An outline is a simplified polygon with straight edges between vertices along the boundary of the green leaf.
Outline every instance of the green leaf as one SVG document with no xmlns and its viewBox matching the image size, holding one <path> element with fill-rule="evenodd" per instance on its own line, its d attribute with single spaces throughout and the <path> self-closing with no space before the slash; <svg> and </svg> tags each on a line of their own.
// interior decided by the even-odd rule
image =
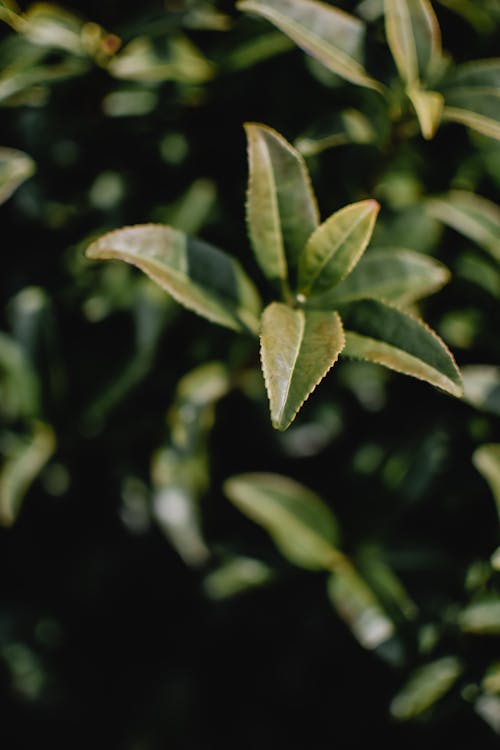
<svg viewBox="0 0 500 750">
<path fill-rule="evenodd" d="M 271 536 L 283 555 L 294 564 L 311 570 L 329 569 L 344 556 L 336 549 L 339 542 L 339 532 L 336 520 L 331 510 L 316 494 L 290 478 L 270 473 L 251 473 L 232 477 L 224 483 L 224 492 L 240 511 L 264 528 Z"/>
<path fill-rule="evenodd" d="M 337 312 L 294 309 L 282 303 L 271 303 L 262 315 L 261 354 L 262 367 L 270 404 L 271 417 L 274 428 L 285 430 L 291 423 L 304 402 L 336 361 L 344 345 L 344 336 L 341 322 Z"/>
<path fill-rule="evenodd" d="M 353 567 L 349 564 L 344 567 L 338 566 L 329 578 L 328 583 L 328 595 L 339 615 L 346 623 L 356 638 L 363 647 L 369 649 L 377 648 L 390 639 L 394 634 L 394 626 L 373 592 Z"/>
<path fill-rule="evenodd" d="M 485 444 L 476 449 L 473 455 L 473 462 L 477 470 L 481 473 L 488 483 L 495 500 L 498 514 L 500 518 L 500 444 Z"/>
<path fill-rule="evenodd" d="M 244 0 L 238 3 L 238 8 L 264 17 L 295 41 L 302 49 L 317 59 L 324 65 L 341 77 L 355 84 L 381 91 L 383 87 L 368 75 L 363 66 L 363 48 L 365 32 L 364 21 L 336 8 L 316 0 Z"/>
<path fill-rule="evenodd" d="M 500 416 L 500 367 L 492 365 L 467 365 L 462 369 L 462 373 L 464 385 L 464 398 L 467 402 L 475 407 L 490 413 Z"/>
<path fill-rule="evenodd" d="M 420 80 L 425 81 L 439 67 L 441 60 L 441 37 L 439 25 L 430 2 L 426 0 L 385 0 L 385 19 L 387 40 L 400 75 L 403 81 L 410 86 L 417 84 Z"/>
<path fill-rule="evenodd" d="M 390 711 L 395 718 L 402 721 L 414 718 L 429 708 L 444 696 L 453 686 L 463 671 L 462 664 L 456 656 L 443 657 L 416 670 L 405 685 L 391 702 Z"/>
<path fill-rule="evenodd" d="M 119 259 L 138 267 L 183 305 L 214 322 L 239 331 L 247 329 L 254 333 L 258 333 L 261 304 L 258 293 L 238 262 L 220 250 L 202 241 L 189 237 L 182 232 L 168 226 L 148 224 L 119 229 L 105 235 L 93 243 L 87 250 L 87 257 L 94 259 Z"/>
<path fill-rule="evenodd" d="M 460 373 L 451 354 L 441 339 L 421 321 L 398 309 L 377 300 L 367 299 L 341 306 L 340 311 L 346 331 L 346 344 L 344 352 L 347 356 L 372 361 L 397 371 L 425 381 L 457 397 L 462 396 L 463 391 Z"/>
<path fill-rule="evenodd" d="M 249 235 L 259 264 L 268 279 L 286 284 L 289 270 L 296 272 L 299 257 L 308 239 L 319 223 L 319 215 L 307 168 L 302 157 L 281 135 L 266 126 L 248 122 L 245 126 L 248 143 L 249 177 L 247 199 L 247 219 Z"/>
<path fill-rule="evenodd" d="M 444 104 L 444 99 L 441 93 L 433 91 L 427 91 L 416 87 L 408 88 L 407 94 L 416 112 L 422 134 L 425 139 L 429 140 L 433 138 L 441 122 Z"/>
<path fill-rule="evenodd" d="M 428 211 L 431 215 L 477 243 L 497 260 L 500 261 L 500 207 L 488 200 L 471 192 L 462 190 L 454 190 L 442 195 L 429 198 L 426 203 Z"/>
<path fill-rule="evenodd" d="M 500 635 L 500 598 L 491 596 L 482 600 L 476 601 L 469 605 L 460 612 L 459 619 L 460 628 L 465 632 L 480 635 Z"/>
<path fill-rule="evenodd" d="M 317 124 L 313 124 L 310 128 L 295 141 L 295 146 L 305 156 L 310 156 L 318 154 L 330 148 L 350 143 L 373 144 L 377 141 L 378 135 L 369 117 L 362 112 L 353 108 L 348 108 L 332 115 Z"/>
<path fill-rule="evenodd" d="M 108 67 L 109 72 L 115 77 L 123 80 L 147 82 L 157 82 L 172 80 L 184 83 L 202 83 L 210 79 L 213 75 L 213 67 L 197 48 L 185 37 L 179 35 L 168 39 L 162 49 L 149 38 L 141 36 L 134 39 L 117 55 L 113 58 Z"/>
<path fill-rule="evenodd" d="M 325 308 L 364 298 L 376 298 L 402 306 L 410 305 L 419 299 L 433 293 L 442 287 L 449 279 L 450 274 L 447 268 L 432 257 L 410 250 L 398 248 L 389 248 L 377 249 L 373 248 L 366 253 L 348 277 L 332 290 L 312 300 L 311 305 Z"/>
<path fill-rule="evenodd" d="M 32 427 L 32 432 L 27 438 L 14 445 L 12 449 L 7 456 L 0 473 L 0 524 L 9 525 L 13 523 L 19 511 L 22 499 L 37 476 L 55 451 L 56 443 L 54 432 L 49 425 L 34 421 Z"/>
<path fill-rule="evenodd" d="M 489 59 L 469 62 L 455 67 L 447 78 L 439 87 L 445 97 L 445 106 L 443 112 L 443 119 L 459 122 L 487 136 L 500 140 L 500 58 Z"/>
<path fill-rule="evenodd" d="M 370 240 L 380 206 L 375 200 L 365 200 L 345 207 L 336 212 L 320 225 L 310 237 L 300 259 L 298 284 L 300 293 L 305 296 L 317 295 L 329 290 L 344 279 L 352 270 L 365 250 Z"/>
<path fill-rule="evenodd" d="M 230 598 L 252 589 L 259 588 L 271 582 L 273 578 L 273 572 L 268 565 L 261 561 L 250 557 L 236 556 L 224 561 L 221 565 L 207 575 L 203 582 L 203 590 L 209 598 L 216 601 Z"/>
<path fill-rule="evenodd" d="M 21 151 L 15 149 L 0 147 L 0 204 L 6 201 L 19 186 L 19 185 L 32 176 L 36 169 L 34 161 L 28 155 Z"/>
</svg>

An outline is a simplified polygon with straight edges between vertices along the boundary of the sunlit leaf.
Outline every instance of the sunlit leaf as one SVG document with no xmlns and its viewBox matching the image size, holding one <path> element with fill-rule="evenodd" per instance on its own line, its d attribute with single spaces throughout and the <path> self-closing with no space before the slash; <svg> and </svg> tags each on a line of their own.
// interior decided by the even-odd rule
<svg viewBox="0 0 500 750">
<path fill-rule="evenodd" d="M 295 272 L 299 256 L 309 237 L 318 225 L 319 215 L 307 168 L 302 157 L 275 130 L 259 124 L 247 123 L 245 127 L 248 141 L 249 176 L 247 199 L 247 219 L 249 235 L 259 264 L 267 277 L 272 281 L 286 282 L 289 270 Z"/>
<path fill-rule="evenodd" d="M 439 65 L 441 60 L 441 37 L 439 25 L 430 2 L 426 0 L 385 0 L 384 4 L 387 40 L 402 80 L 410 86 L 421 80 L 425 81 Z"/>
<path fill-rule="evenodd" d="M 300 258 L 298 284 L 300 293 L 306 296 L 317 295 L 329 290 L 344 279 L 352 270 L 363 254 L 370 240 L 380 206 L 375 200 L 365 200 L 345 207 L 336 212 L 320 225 L 310 237 Z"/>
<path fill-rule="evenodd" d="M 416 670 L 404 686 L 395 697 L 391 703 L 390 709 L 393 716 L 399 720 L 409 720 L 424 712 L 449 692 L 463 671 L 462 663 L 457 657 L 447 656 L 430 663 Z"/>
<path fill-rule="evenodd" d="M 500 262 L 500 207 L 494 203 L 472 192 L 461 190 L 453 190 L 443 195 L 430 197 L 426 202 L 428 210 L 434 217 L 476 242 Z"/>
<path fill-rule="evenodd" d="M 340 319 L 336 312 L 295 309 L 281 303 L 273 303 L 265 309 L 262 319 L 261 344 L 261 359 L 270 405 L 272 423 L 275 428 L 283 430 L 289 426 L 304 402 L 336 361 L 344 343 L 344 335 Z"/>
<path fill-rule="evenodd" d="M 266 529 L 284 556 L 294 564 L 309 569 L 329 569 L 343 556 L 336 550 L 340 538 L 336 520 L 332 512 L 319 497 L 302 485 L 289 478 L 275 474 L 255 473 L 232 477 L 224 483 L 224 490 L 227 496 L 243 513 Z"/>
<path fill-rule="evenodd" d="M 373 248 L 367 252 L 347 278 L 332 290 L 310 302 L 321 307 L 334 307 L 338 304 L 369 297 L 382 299 L 387 302 L 402 305 L 409 305 L 421 298 L 430 295 L 442 287 L 449 279 L 450 274 L 445 266 L 430 256 L 410 250 L 398 248 L 389 248 L 377 249 Z"/>
<path fill-rule="evenodd" d="M 447 78 L 439 87 L 445 98 L 445 106 L 443 112 L 443 119 L 459 122 L 491 138 L 500 139 L 500 58 L 473 61 L 454 67 Z"/>
<path fill-rule="evenodd" d="M 491 597 L 480 601 L 474 602 L 461 611 L 459 617 L 459 625 L 464 632 L 480 635 L 495 635 L 500 634 L 500 598 Z"/>
<path fill-rule="evenodd" d="M 241 10 L 257 14 L 267 19 L 295 41 L 299 46 L 334 72 L 352 83 L 381 91 L 381 85 L 369 76 L 363 66 L 363 50 L 365 31 L 364 21 L 336 8 L 316 0 L 244 0 L 237 5 Z"/>
<path fill-rule="evenodd" d="M 35 163 L 28 155 L 21 151 L 4 147 L 0 147 L 0 203 L 5 202 L 19 186 L 35 172 Z"/>
<path fill-rule="evenodd" d="M 189 237 L 182 232 L 168 226 L 150 224 L 120 229 L 105 235 L 93 243 L 87 250 L 87 257 L 94 259 L 120 259 L 138 267 L 183 305 L 214 322 L 236 330 L 247 329 L 255 333 L 259 330 L 260 299 L 255 288 L 237 261 L 208 243 Z"/>
<path fill-rule="evenodd" d="M 473 462 L 475 466 L 481 473 L 488 482 L 496 503 L 497 511 L 500 518 L 500 443 L 492 444 L 485 444 L 476 449 L 473 455 Z"/>
<path fill-rule="evenodd" d="M 364 648 L 371 649 L 377 648 L 390 639 L 394 634 L 394 625 L 373 592 L 352 566 L 338 566 L 328 579 L 328 591 L 329 597 L 338 613 L 348 626 L 356 638 Z"/>
<path fill-rule="evenodd" d="M 441 122 L 444 104 L 444 99 L 441 93 L 433 91 L 427 91 L 414 87 L 408 89 L 407 93 L 413 105 L 417 115 L 423 137 L 428 140 L 433 138 Z"/>
<path fill-rule="evenodd" d="M 460 397 L 463 392 L 461 377 L 458 369 L 451 354 L 437 334 L 419 320 L 396 308 L 375 300 L 368 299 L 341 306 L 340 310 L 346 331 L 346 343 L 344 354 L 355 358 L 369 360 L 403 373 L 428 382 L 453 395 Z"/>
<path fill-rule="evenodd" d="M 213 67 L 192 42 L 183 36 L 171 37 L 165 43 L 164 49 L 159 51 L 150 38 L 141 36 L 134 39 L 118 54 L 111 61 L 108 67 L 109 72 L 116 78 L 134 81 L 153 82 L 160 82 L 166 80 L 172 80 L 188 83 L 202 83 L 210 79 L 213 74 Z"/>
<path fill-rule="evenodd" d="M 76 55 L 85 54 L 85 49 L 82 43 L 82 32 L 83 21 L 73 14 L 58 6 L 47 3 L 36 3 L 29 8 L 22 18 L 22 23 L 19 24 L 19 29 L 29 41 L 35 44 L 64 50 Z"/>
<path fill-rule="evenodd" d="M 467 402 L 478 408 L 496 415 L 500 417 L 500 367 L 492 365 L 468 365 L 462 368 L 462 373 L 464 385 L 464 397 Z"/>
<path fill-rule="evenodd" d="M 56 444 L 54 432 L 49 425 L 39 422 L 33 422 L 32 433 L 24 439 L 20 439 L 6 457 L 0 472 L 0 524 L 9 525 L 13 523 L 19 511 L 21 503 L 27 491 L 54 452 Z"/>
</svg>

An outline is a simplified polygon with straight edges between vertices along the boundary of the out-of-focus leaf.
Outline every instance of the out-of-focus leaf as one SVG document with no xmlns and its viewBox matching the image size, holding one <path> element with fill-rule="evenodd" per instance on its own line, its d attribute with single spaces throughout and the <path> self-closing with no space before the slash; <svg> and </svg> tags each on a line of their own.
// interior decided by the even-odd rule
<svg viewBox="0 0 500 750">
<path fill-rule="evenodd" d="M 224 483 L 225 494 L 243 513 L 266 529 L 284 556 L 294 564 L 307 569 L 331 569 L 343 556 L 337 549 L 339 538 L 339 532 L 336 520 L 332 512 L 319 497 L 302 485 L 289 478 L 275 474 L 255 473 L 232 477 Z"/>
<path fill-rule="evenodd" d="M 492 259 L 478 255 L 476 251 L 465 251 L 458 259 L 455 265 L 455 275 L 477 285 L 489 294 L 500 300 L 500 265 Z"/>
<path fill-rule="evenodd" d="M 373 248 L 367 252 L 347 278 L 332 290 L 310 302 L 323 307 L 334 307 L 338 304 L 369 297 L 382 299 L 387 302 L 399 305 L 409 305 L 421 298 L 430 295 L 442 287 L 449 279 L 450 274 L 447 268 L 432 257 L 406 249 L 396 248 L 377 249 Z"/>
<path fill-rule="evenodd" d="M 495 693 L 500 694 L 500 662 L 496 662 L 489 667 L 482 681 L 482 685 L 485 690 L 491 693 Z"/>
<path fill-rule="evenodd" d="M 33 160 L 28 155 L 21 151 L 15 149 L 0 147 L 0 203 L 5 202 L 19 186 L 34 173 L 36 168 Z"/>
<path fill-rule="evenodd" d="M 500 735 L 500 698 L 494 695 L 487 694 L 485 695 L 481 695 L 476 701 L 474 707 L 477 713 L 497 735 Z"/>
<path fill-rule="evenodd" d="M 500 139 L 500 58 L 468 62 L 455 67 L 439 87 L 445 98 L 445 106 L 443 112 L 443 119 L 458 122 L 491 138 Z"/>
<path fill-rule="evenodd" d="M 40 385 L 29 360 L 24 350 L 15 340 L 0 332 L 0 414 L 14 419 L 26 417 L 34 417 L 39 412 L 40 404 Z"/>
<path fill-rule="evenodd" d="M 397 719 L 403 721 L 412 719 L 419 715 L 432 706 L 449 692 L 460 676 L 463 670 L 463 665 L 457 657 L 447 655 L 416 670 L 405 685 L 393 699 L 390 708 L 392 715 Z"/>
<path fill-rule="evenodd" d="M 288 51 L 294 47 L 294 42 L 290 39 L 279 32 L 270 32 L 259 36 L 255 36 L 249 41 L 241 45 L 230 53 L 225 59 L 223 63 L 223 67 L 232 72 L 249 68 L 273 57 Z"/>
<path fill-rule="evenodd" d="M 289 270 L 295 273 L 299 257 L 309 237 L 318 225 L 319 215 L 307 168 L 301 155 L 274 130 L 259 124 L 247 123 L 245 127 L 248 144 L 249 175 L 247 199 L 247 215 L 248 231 L 258 262 L 266 276 L 271 280 L 286 284 Z"/>
<path fill-rule="evenodd" d="M 477 243 L 497 260 L 500 261 L 500 207 L 494 203 L 472 192 L 461 190 L 453 190 L 441 196 L 433 196 L 426 201 L 427 208 L 431 215 Z M 499 80 L 499 93 L 500 91 L 500 78 Z"/>
<path fill-rule="evenodd" d="M 368 75 L 363 65 L 365 26 L 363 21 L 336 8 L 316 0 L 244 0 L 237 5 L 241 10 L 257 14 L 267 19 L 296 42 L 300 47 L 338 75 L 352 83 L 381 91 L 381 85 Z"/>
<path fill-rule="evenodd" d="M 340 311 L 346 330 L 346 343 L 344 354 L 355 358 L 369 360 L 403 373 L 425 381 L 457 397 L 462 396 L 463 391 L 460 373 L 451 354 L 441 339 L 421 321 L 396 308 L 375 300 L 368 299 L 341 306 Z"/>
<path fill-rule="evenodd" d="M 416 605 L 410 597 L 401 581 L 384 558 L 383 550 L 370 546 L 361 549 L 356 556 L 356 561 L 359 569 L 365 579 L 380 599 L 387 611 L 395 616 L 402 617 L 408 620 L 414 619 L 418 611 Z"/>
<path fill-rule="evenodd" d="M 340 282 L 352 271 L 364 252 L 370 240 L 380 206 L 375 200 L 366 200 L 343 207 L 320 225 L 310 237 L 300 258 L 299 267 L 298 284 L 300 293 L 307 297 L 320 294 L 330 289 Z"/>
<path fill-rule="evenodd" d="M 75 55 L 82 55 L 86 53 L 82 43 L 82 32 L 83 21 L 68 11 L 58 6 L 43 2 L 32 5 L 22 17 L 22 21 L 18 27 L 25 37 L 34 44 L 64 50 Z"/>
<path fill-rule="evenodd" d="M 500 443 L 485 444 L 476 449 L 473 455 L 473 462 L 475 466 L 488 482 L 496 503 L 497 511 L 500 518 Z"/>
<path fill-rule="evenodd" d="M 157 82 L 172 80 L 188 83 L 202 83 L 210 79 L 213 74 L 213 67 L 197 48 L 185 36 L 170 37 L 165 43 L 165 48 L 163 54 L 159 53 L 156 47 L 148 37 L 138 37 L 134 39 L 118 54 L 111 61 L 108 67 L 109 72 L 117 78 L 134 81 Z"/>
<path fill-rule="evenodd" d="M 305 156 L 317 155 L 327 149 L 349 143 L 369 144 L 377 142 L 377 134 L 370 119 L 362 112 L 353 108 L 349 108 L 329 118 L 327 122 L 314 126 L 294 141 L 296 148 Z"/>
<path fill-rule="evenodd" d="M 407 92 L 409 98 L 412 103 L 418 118 L 421 131 L 424 138 L 428 140 L 433 138 L 441 122 L 444 104 L 444 99 L 441 93 L 433 91 L 423 90 L 417 87 L 410 87 Z"/>
<path fill-rule="evenodd" d="M 43 468 L 54 452 L 56 445 L 55 434 L 49 425 L 39 422 L 34 422 L 32 426 L 32 433 L 25 439 L 20 439 L 5 458 L 4 463 L 0 471 L 0 524 L 9 525 L 13 523 L 17 516 L 22 500 L 30 486 Z"/>
<path fill-rule="evenodd" d="M 479 32 L 488 32 L 495 30 L 495 19 L 492 12 L 493 2 L 490 7 L 477 2 L 477 0 L 438 0 L 440 4 L 460 15 L 472 26 Z"/>
<path fill-rule="evenodd" d="M 390 640 L 394 634 L 394 625 L 372 591 L 353 567 L 349 565 L 344 567 L 339 565 L 329 578 L 328 583 L 328 594 L 331 601 L 340 616 L 346 623 L 356 638 L 364 648 L 375 649 Z"/>
<path fill-rule="evenodd" d="M 273 571 L 263 562 L 253 558 L 238 556 L 229 559 L 207 575 L 203 583 L 203 588 L 207 596 L 213 600 L 222 600 L 268 584 L 273 579 Z"/>
<path fill-rule="evenodd" d="M 460 628 L 465 632 L 480 635 L 493 635 L 500 634 L 500 598 L 491 598 L 472 603 L 460 612 L 459 621 Z"/>
<path fill-rule="evenodd" d="M 261 304 L 258 293 L 238 262 L 220 250 L 202 241 L 189 237 L 184 233 L 168 226 L 150 224 L 120 229 L 105 235 L 91 244 L 87 251 L 87 257 L 94 259 L 120 259 L 138 267 L 183 305 L 214 322 L 236 330 L 247 330 L 258 333 Z"/>
<path fill-rule="evenodd" d="M 426 0 L 385 0 L 384 6 L 387 40 L 402 80 L 410 87 L 421 81 L 426 81 L 441 64 L 441 37 L 439 25 L 431 4 Z"/>
<path fill-rule="evenodd" d="M 152 218 L 172 225 L 188 234 L 195 235 L 202 229 L 211 215 L 216 204 L 217 192 L 215 183 L 211 180 L 204 178 L 198 178 L 192 183 L 184 194 L 174 203 L 156 210 Z"/>
<path fill-rule="evenodd" d="M 0 0 L 0 20 L 5 22 L 10 25 L 16 30 L 20 21 L 20 10 L 16 3 L 9 0 Z"/>
<path fill-rule="evenodd" d="M 262 317 L 261 346 L 262 367 L 270 404 L 271 417 L 274 428 L 285 430 L 291 423 L 304 402 L 336 361 L 344 343 L 344 335 L 340 319 L 336 312 L 295 309 L 281 303 L 273 303 L 266 308 Z"/>
<path fill-rule="evenodd" d="M 500 416 L 500 367 L 492 365 L 466 365 L 462 370 L 462 374 L 464 386 L 464 399 L 475 407 L 491 413 Z"/>
</svg>

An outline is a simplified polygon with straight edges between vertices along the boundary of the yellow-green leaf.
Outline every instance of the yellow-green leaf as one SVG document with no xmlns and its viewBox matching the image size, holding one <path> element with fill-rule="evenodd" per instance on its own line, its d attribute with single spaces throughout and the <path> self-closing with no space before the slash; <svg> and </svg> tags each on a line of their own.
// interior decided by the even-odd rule
<svg viewBox="0 0 500 750">
<path fill-rule="evenodd" d="M 500 518 L 500 444 L 485 444 L 476 449 L 473 455 L 473 462 L 475 466 L 487 481 L 495 500 L 498 514 Z"/>
<path fill-rule="evenodd" d="M 497 260 L 500 261 L 500 207 L 494 203 L 480 196 L 466 190 L 454 190 L 442 195 L 429 198 L 426 203 L 429 213 L 435 218 L 446 224 L 477 243 Z"/>
<path fill-rule="evenodd" d="M 244 0 L 237 5 L 242 10 L 257 14 L 267 19 L 296 42 L 300 47 L 338 75 L 352 83 L 381 91 L 381 85 L 368 75 L 363 65 L 363 50 L 365 31 L 365 25 L 362 20 L 318 0 Z"/>
<path fill-rule="evenodd" d="M 299 256 L 309 237 L 318 225 L 319 215 L 307 168 L 301 155 L 277 132 L 267 126 L 248 122 L 245 126 L 248 144 L 249 176 L 247 199 L 247 215 L 248 231 L 257 260 L 265 275 L 272 281 L 287 282 L 289 270 L 295 273 Z"/>
<path fill-rule="evenodd" d="M 394 625 L 375 595 L 352 565 L 338 566 L 329 578 L 328 585 L 328 594 L 331 601 L 340 616 L 346 623 L 356 638 L 364 648 L 375 649 L 390 639 L 394 634 Z"/>
<path fill-rule="evenodd" d="M 271 417 L 274 428 L 285 430 L 291 423 L 304 402 L 336 361 L 344 345 L 344 336 L 341 322 L 337 312 L 295 309 L 281 303 L 271 303 L 262 315 L 261 354 L 262 367 L 270 404 Z"/>
<path fill-rule="evenodd" d="M 369 297 L 381 299 L 387 302 L 405 306 L 433 293 L 439 289 L 448 281 L 450 274 L 445 266 L 430 256 L 407 249 L 395 248 L 369 249 L 349 276 L 331 291 L 311 300 L 311 306 L 326 308 L 334 308 L 339 304 Z"/>
<path fill-rule="evenodd" d="M 469 62 L 455 67 L 439 88 L 444 95 L 445 105 L 443 112 L 443 119 L 459 122 L 487 136 L 500 140 L 500 58 L 489 59 Z"/>
<path fill-rule="evenodd" d="M 385 366 L 389 368 L 425 381 L 455 396 L 459 397 L 463 395 L 463 387 L 460 373 L 451 354 L 442 340 L 428 327 L 421 321 L 396 308 L 374 299 L 366 299 L 339 307 L 346 332 L 346 344 L 344 352 L 347 356 L 371 361 Z"/>
<path fill-rule="evenodd" d="M 408 681 L 395 697 L 391 703 L 390 709 L 393 716 L 400 720 L 409 720 L 419 715 L 443 697 L 453 686 L 463 671 L 462 664 L 458 658 L 451 656 L 447 656 L 425 665 L 414 672 Z"/>
<path fill-rule="evenodd" d="M 352 270 L 361 257 L 370 240 L 380 206 L 375 200 L 370 199 L 346 206 L 335 213 L 319 226 L 309 239 L 300 259 L 298 284 L 300 293 L 306 296 L 317 295 L 329 290 L 343 280 Z"/>
<path fill-rule="evenodd" d="M 441 37 L 439 25 L 431 4 L 426 0 L 385 0 L 384 6 L 387 40 L 401 78 L 406 84 L 411 85 L 427 79 L 438 67 L 441 61 Z"/>
<path fill-rule="evenodd" d="M 433 138 L 441 122 L 444 103 L 444 98 L 441 93 L 434 91 L 427 91 L 416 87 L 412 87 L 407 90 L 407 94 L 415 110 L 423 137 L 428 140 Z"/>
<path fill-rule="evenodd" d="M 184 233 L 169 226 L 149 224 L 119 229 L 105 235 L 94 242 L 87 250 L 87 257 L 94 259 L 119 259 L 138 267 L 183 305 L 214 322 L 236 330 L 247 330 L 258 333 L 261 303 L 258 293 L 238 262 L 220 250 L 205 242 L 189 237 Z"/>
<path fill-rule="evenodd" d="M 337 549 L 339 541 L 339 530 L 334 514 L 326 504 L 312 491 L 290 478 L 274 474 L 264 473 L 251 473 L 232 477 L 225 482 L 224 489 L 225 493 L 241 512 L 260 525 L 269 533 L 284 556 L 294 564 L 307 569 L 331 569 L 343 556 Z"/>
<path fill-rule="evenodd" d="M 0 147 L 0 203 L 5 202 L 19 186 L 35 172 L 35 163 L 28 155 L 21 151 L 14 149 L 4 147 Z"/>
</svg>

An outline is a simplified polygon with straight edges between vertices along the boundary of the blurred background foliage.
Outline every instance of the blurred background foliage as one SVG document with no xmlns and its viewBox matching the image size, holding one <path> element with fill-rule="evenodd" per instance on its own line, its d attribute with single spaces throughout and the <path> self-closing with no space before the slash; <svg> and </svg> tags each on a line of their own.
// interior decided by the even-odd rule
<svg viewBox="0 0 500 750">
<path fill-rule="evenodd" d="M 500 557 L 499 546 L 500 464 L 500 269 L 500 142 L 455 123 L 443 124 L 432 141 L 423 141 L 411 117 L 395 131 L 376 92 L 347 84 L 296 48 L 285 35 L 223 0 L 76 1 L 61 7 L 0 0 L 0 62 L 0 194 L 4 242 L 0 347 L 0 558 L 1 562 L 0 647 L 1 742 L 7 748 L 27 748 L 40 739 L 56 747 L 155 750 L 159 748 L 273 748 L 294 743 L 313 748 L 354 747 L 377 740 L 413 748 L 471 741 L 484 748 L 497 746 L 500 729 Z M 367 363 L 343 360 L 283 435 L 271 428 L 254 345 L 181 309 L 149 281 L 122 264 L 92 264 L 82 254 L 91 239 L 117 226 L 151 221 L 168 223 L 228 249 L 251 272 L 256 270 L 244 230 L 245 146 L 242 122 L 264 121 L 295 142 L 307 158 L 323 217 L 348 202 L 373 196 L 383 204 L 373 244 L 419 250 L 444 262 L 453 273 L 449 284 L 419 308 L 453 350 L 464 375 L 466 395 L 463 402 Z M 442 0 L 434 4 L 448 54 L 457 63 L 498 55 L 500 8 L 498 0 Z M 342 561 L 330 576 L 297 567 L 297 555 L 289 552 L 288 497 L 314 492 L 318 516 L 304 519 L 342 547 Z M 370 69 L 386 82 L 396 75 L 384 39 L 381 2 L 337 2 L 370 22 Z M 248 487 L 229 477 L 262 471 L 289 477 L 278 485 L 259 480 L 260 522 L 279 545 L 241 514 Z"/>
</svg>

